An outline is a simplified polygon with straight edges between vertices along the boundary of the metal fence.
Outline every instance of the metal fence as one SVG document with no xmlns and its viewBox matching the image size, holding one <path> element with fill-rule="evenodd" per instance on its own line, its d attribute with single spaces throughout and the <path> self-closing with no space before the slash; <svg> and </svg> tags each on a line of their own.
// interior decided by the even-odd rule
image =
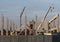
<svg viewBox="0 0 60 42">
<path fill-rule="evenodd" d="M 56 37 L 59 39 L 57 36 L 48 36 L 44 35 L 34 36 L 24 36 L 20 35 L 22 36 L 0 36 L 0 42 L 57 42 L 56 39 Z"/>
</svg>

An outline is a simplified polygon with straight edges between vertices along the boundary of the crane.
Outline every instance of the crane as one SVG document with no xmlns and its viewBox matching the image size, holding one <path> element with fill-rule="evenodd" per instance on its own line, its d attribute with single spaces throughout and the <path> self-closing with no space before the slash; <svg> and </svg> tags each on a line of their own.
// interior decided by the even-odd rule
<svg viewBox="0 0 60 42">
<path fill-rule="evenodd" d="M 37 36 L 37 32 L 43 23 L 46 18 L 46 17 L 50 11 L 51 10 L 54 8 L 51 6 L 50 6 L 47 11 L 41 22 L 36 30 L 36 34 Z"/>
</svg>

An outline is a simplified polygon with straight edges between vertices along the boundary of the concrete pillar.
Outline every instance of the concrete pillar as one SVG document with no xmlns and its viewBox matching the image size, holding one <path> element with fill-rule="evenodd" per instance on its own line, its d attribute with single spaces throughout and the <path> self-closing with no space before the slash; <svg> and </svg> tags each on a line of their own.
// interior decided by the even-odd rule
<svg viewBox="0 0 60 42">
<path fill-rule="evenodd" d="M 10 21 L 10 34 L 11 36 L 12 28 L 12 21 Z"/>
<path fill-rule="evenodd" d="M 36 30 L 38 26 L 38 16 L 36 16 Z M 36 33 L 37 36 L 37 31 L 35 31 Z"/>
<path fill-rule="evenodd" d="M 14 31 L 14 23 L 13 22 L 11 23 L 12 31 Z"/>
<path fill-rule="evenodd" d="M 17 37 L 17 25 L 15 28 L 15 34 Z"/>
<path fill-rule="evenodd" d="M 11 20 L 10 23 L 10 35 L 14 35 L 14 24 Z"/>
<path fill-rule="evenodd" d="M 27 20 L 27 16 L 25 14 L 25 37 L 27 34 L 27 26 L 26 28 Z"/>
<path fill-rule="evenodd" d="M 8 17 L 6 19 L 6 36 L 8 36 L 8 28 L 9 24 Z"/>
<path fill-rule="evenodd" d="M 1 23 L 1 36 L 3 36 L 3 32 L 4 26 L 4 16 L 2 16 Z"/>
<path fill-rule="evenodd" d="M 14 24 L 11 20 L 10 23 L 10 31 L 14 31 Z"/>
<path fill-rule="evenodd" d="M 12 30 L 12 21 L 10 21 L 10 33 Z"/>
<path fill-rule="evenodd" d="M 17 36 L 17 31 L 15 31 L 15 36 Z"/>
</svg>

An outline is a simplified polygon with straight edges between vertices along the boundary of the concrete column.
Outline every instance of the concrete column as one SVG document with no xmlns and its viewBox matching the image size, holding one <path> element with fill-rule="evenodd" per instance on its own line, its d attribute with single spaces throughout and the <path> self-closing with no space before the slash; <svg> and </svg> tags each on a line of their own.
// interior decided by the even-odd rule
<svg viewBox="0 0 60 42">
<path fill-rule="evenodd" d="M 12 23 L 12 31 L 14 31 L 14 23 Z"/>
<path fill-rule="evenodd" d="M 11 22 L 11 28 L 12 26 L 11 30 L 14 31 L 14 24 L 15 23 Z"/>
<path fill-rule="evenodd" d="M 38 16 L 36 16 L 36 30 L 38 26 Z M 35 31 L 36 33 L 37 36 L 37 31 Z"/>
<path fill-rule="evenodd" d="M 4 16 L 2 16 L 1 23 L 1 36 L 3 36 L 3 32 L 4 26 Z"/>
<path fill-rule="evenodd" d="M 26 28 L 27 20 L 27 16 L 25 14 L 25 37 L 27 34 L 27 26 Z"/>
<path fill-rule="evenodd" d="M 10 33 L 12 30 L 12 21 L 10 21 Z"/>
<path fill-rule="evenodd" d="M 17 25 L 15 28 L 15 34 L 17 37 Z"/>
<path fill-rule="evenodd" d="M 14 31 L 14 25 L 12 21 L 10 21 L 10 31 Z"/>
<path fill-rule="evenodd" d="M 10 23 L 10 35 L 14 35 L 14 24 L 11 20 Z"/>
<path fill-rule="evenodd" d="M 9 24 L 8 17 L 6 19 L 6 36 L 8 36 L 8 28 Z"/>
<path fill-rule="evenodd" d="M 17 31 L 15 31 L 15 36 L 17 36 Z"/>
</svg>

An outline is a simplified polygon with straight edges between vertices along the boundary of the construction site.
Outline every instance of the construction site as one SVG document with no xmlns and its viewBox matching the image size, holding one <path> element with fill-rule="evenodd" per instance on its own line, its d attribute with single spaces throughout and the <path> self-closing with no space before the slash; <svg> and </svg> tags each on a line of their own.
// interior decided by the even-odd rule
<svg viewBox="0 0 60 42">
<path fill-rule="evenodd" d="M 29 24 L 27 24 L 27 19 L 30 19 L 26 17 L 28 16 L 26 15 L 25 14 L 24 21 L 24 25 L 22 25 L 21 21 L 22 23 L 22 16 L 24 12 L 26 7 L 24 7 L 20 15 L 20 26 L 19 27 L 15 26 L 15 23 L 11 21 L 10 22 L 7 16 L 6 19 L 6 23 L 5 26 L 6 24 L 5 28 L 6 27 L 4 30 L 4 21 L 5 23 L 4 19 L 4 15 L 1 16 L 0 27 L 0 42 L 57 42 L 55 41 L 60 42 L 60 37 L 59 39 L 60 35 L 60 31 L 59 18 L 59 13 L 58 13 L 53 17 L 51 17 L 53 18 L 48 20 L 50 21 L 45 21 L 46 17 L 47 15 L 48 17 L 49 12 L 53 9 L 55 8 L 51 6 L 49 6 L 47 11 L 43 17 L 41 21 L 38 22 L 38 17 L 36 14 L 35 19 L 36 20 L 33 20 L 29 21 Z"/>
</svg>

